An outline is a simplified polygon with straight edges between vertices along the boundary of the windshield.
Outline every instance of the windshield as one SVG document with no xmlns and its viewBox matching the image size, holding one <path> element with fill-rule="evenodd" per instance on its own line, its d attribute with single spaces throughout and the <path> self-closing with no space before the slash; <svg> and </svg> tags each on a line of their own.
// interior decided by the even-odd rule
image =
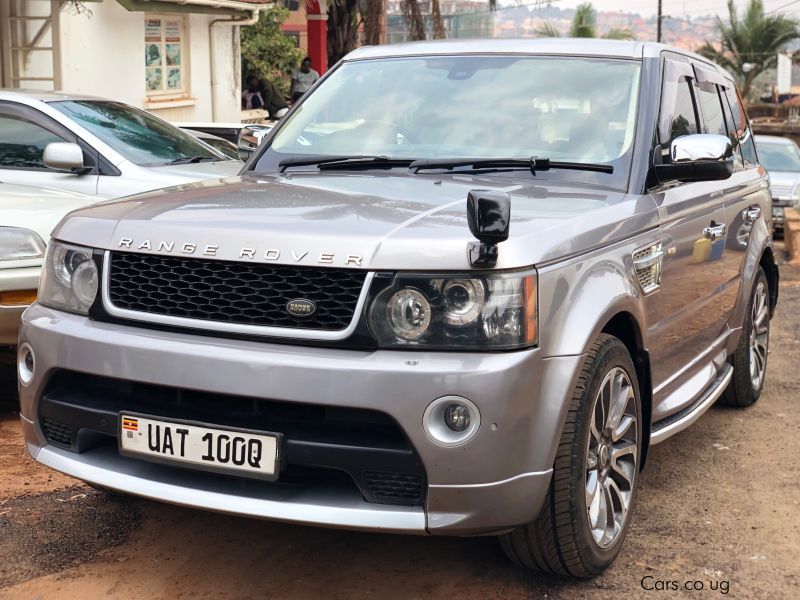
<svg viewBox="0 0 800 600">
<path fill-rule="evenodd" d="M 322 83 L 282 125 L 254 169 L 274 170 L 282 158 L 302 156 L 374 155 L 400 159 L 491 158 L 542 157 L 555 161 L 614 164 L 615 176 L 628 170 L 634 131 L 640 64 L 633 61 L 569 57 L 473 56 L 446 56 L 368 60 L 344 63 Z"/>
<path fill-rule="evenodd" d="M 49 104 L 75 121 L 100 139 L 128 160 L 140 166 L 157 166 L 194 158 L 198 161 L 225 160 L 224 156 L 184 131 L 143 111 L 122 103 L 107 101 L 60 101 Z"/>
<path fill-rule="evenodd" d="M 758 157 L 763 166 L 769 171 L 781 171 L 800 172 L 800 152 L 794 143 L 757 142 Z"/>
</svg>

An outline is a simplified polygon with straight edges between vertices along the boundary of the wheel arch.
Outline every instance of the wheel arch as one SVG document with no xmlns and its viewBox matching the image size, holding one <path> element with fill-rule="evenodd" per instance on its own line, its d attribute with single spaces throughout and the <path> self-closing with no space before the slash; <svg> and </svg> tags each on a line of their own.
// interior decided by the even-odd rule
<svg viewBox="0 0 800 600">
<path fill-rule="evenodd" d="M 650 431 L 652 408 L 652 388 L 649 355 L 644 345 L 642 331 L 638 321 L 632 313 L 625 310 L 621 310 L 609 318 L 605 323 L 599 333 L 603 333 L 614 336 L 625 345 L 633 361 L 639 386 L 642 414 L 642 449 L 640 465 L 640 470 L 644 468 L 649 447 Z"/>
<path fill-rule="evenodd" d="M 775 309 L 777 304 L 779 292 L 779 269 L 774 256 L 774 251 L 772 247 L 767 245 L 764 249 L 759 259 L 758 264 L 766 273 L 769 290 L 770 308 L 770 317 L 774 316 Z"/>
</svg>

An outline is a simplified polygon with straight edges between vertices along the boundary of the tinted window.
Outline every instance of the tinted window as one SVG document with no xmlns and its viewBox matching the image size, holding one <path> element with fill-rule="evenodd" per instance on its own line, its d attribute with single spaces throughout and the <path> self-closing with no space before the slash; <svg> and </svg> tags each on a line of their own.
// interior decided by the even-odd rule
<svg viewBox="0 0 800 600">
<path fill-rule="evenodd" d="M 717 86 L 712 83 L 704 83 L 697 86 L 698 97 L 706 133 L 727 136 L 727 131 L 720 97 Z"/>
<path fill-rule="evenodd" d="M 146 112 L 118 102 L 96 101 L 64 101 L 51 103 L 50 105 L 74 120 L 133 163 L 144 166 L 162 165 L 177 161 L 188 161 L 194 158 L 193 162 L 222 160 L 227 158 L 182 130 L 153 116 Z"/>
<path fill-rule="evenodd" d="M 45 147 L 52 142 L 63 142 L 63 139 L 38 125 L 16 117 L 4 115 L 0 115 L 0 167 L 11 168 L 47 168 L 42 159 Z"/>
<path fill-rule="evenodd" d="M 726 96 L 725 91 L 724 90 L 721 96 L 724 116 L 728 133 L 728 137 L 730 138 L 734 151 L 735 170 L 743 169 L 743 161 L 738 137 L 736 132 L 736 128 L 732 112 Z"/>
<path fill-rule="evenodd" d="M 741 146 L 741 151 L 745 165 L 749 166 L 756 165 L 758 162 L 754 143 L 750 129 L 747 120 L 745 111 L 736 91 L 732 87 L 726 89 L 726 94 L 732 113 L 734 125 L 734 130 Z"/>
<path fill-rule="evenodd" d="M 699 133 L 695 107 L 692 92 L 691 80 L 681 76 L 680 81 L 665 80 L 663 90 L 661 112 L 659 124 L 659 140 L 663 149 L 668 150 L 670 144 L 675 138 L 685 135 Z"/>
</svg>

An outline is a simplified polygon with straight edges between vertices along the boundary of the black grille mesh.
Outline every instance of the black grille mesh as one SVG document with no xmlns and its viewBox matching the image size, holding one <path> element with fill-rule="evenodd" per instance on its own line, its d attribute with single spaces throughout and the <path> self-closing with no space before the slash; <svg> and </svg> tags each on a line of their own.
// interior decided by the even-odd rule
<svg viewBox="0 0 800 600">
<path fill-rule="evenodd" d="M 350 324 L 366 277 L 365 272 L 356 270 L 285 266 L 126 253 L 112 253 L 108 296 L 115 307 L 139 312 L 236 324 L 335 331 L 344 329 Z M 318 308 L 312 316 L 294 317 L 285 310 L 287 302 L 298 299 L 311 300 Z"/>
<path fill-rule="evenodd" d="M 392 503 L 398 502 L 403 503 L 414 503 L 420 501 L 424 494 L 423 481 L 420 475 L 412 473 L 408 473 L 373 471 L 364 471 L 362 475 L 372 497 L 378 501 Z"/>
<path fill-rule="evenodd" d="M 70 447 L 72 443 L 72 430 L 70 426 L 54 419 L 43 417 L 40 421 L 42 429 L 48 442 L 65 447 Z"/>
</svg>

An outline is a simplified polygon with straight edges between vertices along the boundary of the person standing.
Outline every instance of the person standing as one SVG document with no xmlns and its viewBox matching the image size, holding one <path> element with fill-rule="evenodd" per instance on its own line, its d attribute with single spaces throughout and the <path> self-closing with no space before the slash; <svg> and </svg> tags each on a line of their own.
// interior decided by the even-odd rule
<svg viewBox="0 0 800 600">
<path fill-rule="evenodd" d="M 306 57 L 302 61 L 300 69 L 293 71 L 291 93 L 292 101 L 295 102 L 301 98 L 312 86 L 320 77 L 318 72 L 311 68 L 312 65 L 310 57 Z"/>
</svg>

